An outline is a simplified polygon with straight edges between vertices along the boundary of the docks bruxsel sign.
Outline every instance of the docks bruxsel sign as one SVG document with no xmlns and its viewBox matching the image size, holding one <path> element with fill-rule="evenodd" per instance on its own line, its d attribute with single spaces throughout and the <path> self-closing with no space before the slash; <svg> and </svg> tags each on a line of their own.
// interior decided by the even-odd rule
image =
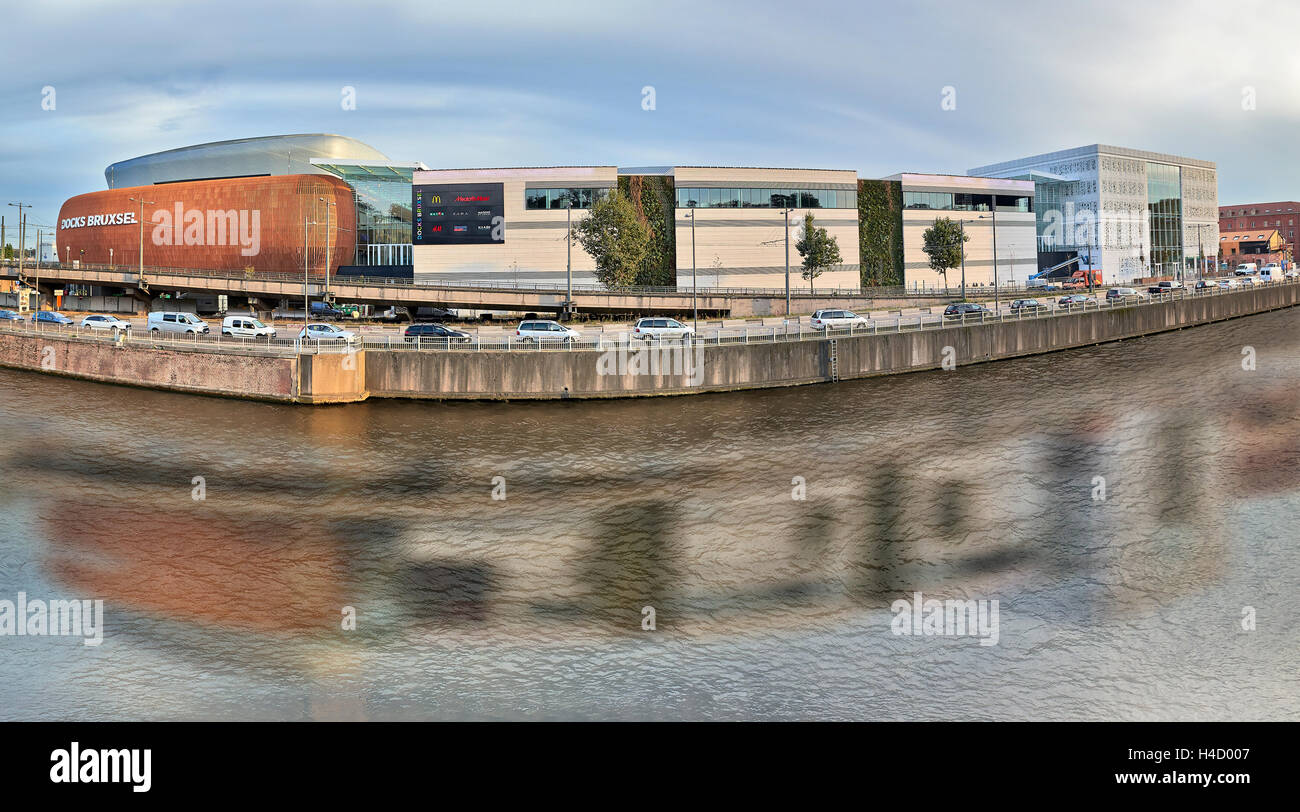
<svg viewBox="0 0 1300 812">
<path fill-rule="evenodd" d="M 504 202 L 503 183 L 490 184 L 445 184 L 417 185 L 413 187 L 413 243 L 417 245 L 476 244 L 504 242 Z"/>
<path fill-rule="evenodd" d="M 114 213 L 82 216 L 62 219 L 60 223 L 60 229 L 68 229 L 84 227 L 114 225 L 136 224 L 138 221 L 134 212 L 127 211 Z"/>
</svg>

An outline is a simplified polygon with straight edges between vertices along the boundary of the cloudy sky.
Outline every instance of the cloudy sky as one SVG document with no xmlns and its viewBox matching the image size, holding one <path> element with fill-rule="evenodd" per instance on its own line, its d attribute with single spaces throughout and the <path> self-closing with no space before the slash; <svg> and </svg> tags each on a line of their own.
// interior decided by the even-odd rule
<svg viewBox="0 0 1300 812">
<path fill-rule="evenodd" d="M 6 200 L 35 203 L 34 222 L 52 224 L 63 199 L 105 187 L 103 168 L 119 159 L 200 142 L 269 134 L 327 132 L 353 136 L 400 160 L 419 160 L 432 167 L 592 164 L 694 164 L 846 168 L 874 178 L 900 171 L 962 172 L 975 165 L 1099 142 L 1217 161 L 1221 204 L 1300 198 L 1300 166 L 1291 160 L 1300 119 L 1300 5 L 1283 3 L 1091 2 L 1084 3 L 942 2 L 887 3 L 654 2 L 383 2 L 108 2 L 46 2 L 11 5 L 4 15 L 5 45 L 0 51 L 0 189 Z M 344 110 L 344 87 L 355 88 L 356 110 Z M 955 90 L 955 110 L 942 109 L 945 86 Z M 654 110 L 643 109 L 645 87 L 654 88 Z"/>
</svg>

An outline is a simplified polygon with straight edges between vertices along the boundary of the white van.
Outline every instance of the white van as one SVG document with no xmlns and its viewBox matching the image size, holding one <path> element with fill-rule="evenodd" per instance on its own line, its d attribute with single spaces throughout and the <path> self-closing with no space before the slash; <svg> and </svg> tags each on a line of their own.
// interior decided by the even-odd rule
<svg viewBox="0 0 1300 812">
<path fill-rule="evenodd" d="M 232 315 L 224 318 L 221 330 L 222 336 L 247 337 L 255 338 L 262 337 L 276 338 L 276 330 L 257 319 L 246 315 Z"/>
<path fill-rule="evenodd" d="M 1260 277 L 1263 282 L 1281 282 L 1284 278 L 1283 272 L 1279 264 L 1271 263 L 1262 268 L 1260 272 Z"/>
<path fill-rule="evenodd" d="M 1254 275 L 1258 270 L 1258 265 L 1252 262 L 1239 264 L 1234 271 L 1234 275 L 1241 276 Z"/>
<path fill-rule="evenodd" d="M 148 314 L 148 328 L 151 336 L 157 336 L 162 333 L 197 334 L 210 334 L 210 329 L 206 323 L 193 314 L 184 312 L 158 311 Z"/>
</svg>

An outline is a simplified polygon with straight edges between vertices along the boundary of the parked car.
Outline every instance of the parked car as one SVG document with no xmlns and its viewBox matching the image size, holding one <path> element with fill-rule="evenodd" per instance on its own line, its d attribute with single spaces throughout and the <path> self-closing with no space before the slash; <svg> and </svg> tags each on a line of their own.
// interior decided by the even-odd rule
<svg viewBox="0 0 1300 812">
<path fill-rule="evenodd" d="M 1106 295 L 1106 299 L 1111 302 L 1118 301 L 1136 300 L 1142 298 L 1140 293 L 1136 289 L 1128 287 L 1120 287 L 1107 290 Z"/>
<path fill-rule="evenodd" d="M 15 311 L 7 310 L 0 310 L 0 321 L 17 321 L 21 322 L 23 320 L 21 315 Z"/>
<path fill-rule="evenodd" d="M 210 334 L 209 326 L 195 315 L 185 312 L 158 311 L 148 314 L 148 327 L 151 335 L 155 337 L 162 333 L 195 334 Z"/>
<path fill-rule="evenodd" d="M 1210 289 L 1218 287 L 1218 282 L 1215 280 L 1202 279 L 1197 281 L 1195 288 L 1197 290 L 1201 290 Z"/>
<path fill-rule="evenodd" d="M 221 334 L 226 336 L 259 338 L 263 337 L 275 338 L 277 334 L 276 329 L 251 316 L 238 315 L 224 317 Z"/>
<path fill-rule="evenodd" d="M 1059 298 L 1056 306 L 1067 308 L 1081 308 L 1097 304 L 1096 300 L 1089 296 L 1084 294 L 1072 294 Z"/>
<path fill-rule="evenodd" d="M 690 326 L 670 318 L 642 318 L 635 323 L 631 332 L 632 337 L 646 340 L 672 338 L 694 338 L 694 329 Z"/>
<path fill-rule="evenodd" d="M 580 338 L 580 333 L 565 327 L 554 321 L 546 320 L 525 320 L 520 323 L 516 330 L 517 340 L 522 341 L 556 340 L 567 342 L 576 340 Z"/>
<path fill-rule="evenodd" d="M 1257 281 L 1256 277 L 1252 276 L 1242 276 L 1237 279 L 1241 286 L 1254 286 Z"/>
<path fill-rule="evenodd" d="M 964 302 L 949 305 L 945 308 L 944 313 L 945 319 L 963 319 L 969 315 L 976 315 L 989 312 L 987 308 L 977 303 Z"/>
<path fill-rule="evenodd" d="M 310 304 L 310 316 L 318 318 L 342 318 L 347 314 L 342 310 L 322 301 L 312 301 Z"/>
<path fill-rule="evenodd" d="M 1047 306 L 1035 299 L 1019 299 L 1012 302 L 1010 307 L 1013 312 L 1017 312 L 1025 310 L 1034 311 L 1041 309 L 1045 309 Z"/>
<path fill-rule="evenodd" d="M 344 342 L 351 343 L 358 340 L 358 334 L 330 324 L 320 323 L 311 323 L 299 331 L 298 340 L 321 342 Z"/>
<path fill-rule="evenodd" d="M 74 321 L 60 313 L 53 311 L 38 311 L 32 315 L 31 320 L 33 324 L 72 325 Z"/>
<path fill-rule="evenodd" d="M 816 311 L 812 316 L 811 325 L 814 329 L 842 329 L 854 327 L 862 327 L 868 325 L 868 320 L 851 311 L 839 309 L 825 309 Z"/>
<path fill-rule="evenodd" d="M 81 326 L 93 330 L 110 330 L 116 333 L 130 330 L 132 325 L 128 322 L 109 315 L 101 315 L 97 314 L 84 317 L 81 322 Z"/>
<path fill-rule="evenodd" d="M 420 323 L 407 326 L 403 334 L 405 342 L 413 342 L 420 338 L 441 339 L 451 342 L 463 343 L 472 341 L 473 336 L 469 333 L 453 329 L 440 324 L 432 323 Z"/>
<path fill-rule="evenodd" d="M 1219 280 L 1218 284 L 1221 289 L 1233 289 L 1239 287 L 1240 285 L 1238 280 L 1234 278 L 1227 278 Z"/>
</svg>

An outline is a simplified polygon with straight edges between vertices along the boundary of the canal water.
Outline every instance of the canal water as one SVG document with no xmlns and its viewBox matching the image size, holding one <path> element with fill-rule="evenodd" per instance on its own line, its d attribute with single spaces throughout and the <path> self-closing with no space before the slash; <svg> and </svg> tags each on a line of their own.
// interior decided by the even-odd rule
<svg viewBox="0 0 1300 812">
<path fill-rule="evenodd" d="M 0 370 L 0 600 L 103 600 L 103 643 L 89 647 L 77 636 L 0 636 L 0 719 L 1300 719 L 1300 309 L 1124 342 L 942 372 L 770 391 L 606 402 L 450 403 L 383 401 L 329 408 L 290 407 L 165 393 Z M 919 625 L 895 601 L 985 601 L 997 633 Z"/>
</svg>

